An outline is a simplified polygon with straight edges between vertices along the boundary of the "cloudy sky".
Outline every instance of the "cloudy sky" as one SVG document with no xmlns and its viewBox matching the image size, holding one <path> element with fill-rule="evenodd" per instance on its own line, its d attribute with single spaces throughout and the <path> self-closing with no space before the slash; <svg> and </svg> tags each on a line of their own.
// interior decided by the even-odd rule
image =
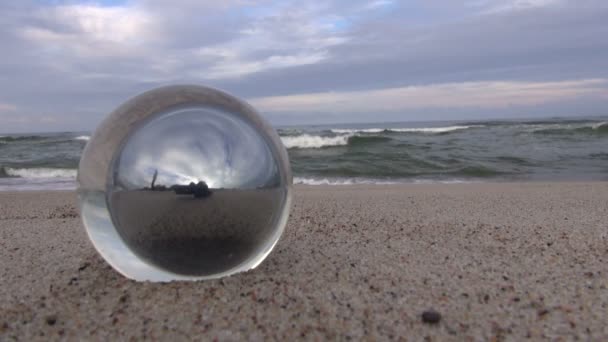
<svg viewBox="0 0 608 342">
<path fill-rule="evenodd" d="M 96 1 L 24 0 L 0 2 L 0 132 L 91 130 L 108 113 L 131 96 L 160 85 L 187 83 L 211 85 L 247 100 L 275 124 L 460 119 L 608 115 L 608 1 L 604 0 L 381 0 L 285 1 L 255 0 L 106 0 Z"/>
</svg>

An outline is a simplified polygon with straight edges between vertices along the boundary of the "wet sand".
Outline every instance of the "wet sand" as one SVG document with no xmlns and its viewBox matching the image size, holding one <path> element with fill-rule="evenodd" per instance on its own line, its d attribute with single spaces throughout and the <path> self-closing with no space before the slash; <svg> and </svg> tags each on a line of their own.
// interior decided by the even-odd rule
<svg viewBox="0 0 608 342">
<path fill-rule="evenodd" d="M 256 270 L 219 280 L 202 282 L 138 283 L 127 279 L 111 269 L 97 254 L 87 239 L 76 210 L 76 195 L 71 192 L 0 192 L 0 275 L 3 287 L 0 293 L 0 340 L 28 340 L 71 339 L 100 340 L 131 339 L 175 340 L 198 339 L 239 340 L 348 339 L 381 340 L 405 338 L 409 340 L 490 340 L 555 339 L 608 340 L 608 182 L 590 183 L 524 183 L 379 186 L 296 187 L 294 203 L 285 234 L 270 257 Z M 431 308 L 442 315 L 437 324 L 424 323 L 420 315 Z"/>
</svg>

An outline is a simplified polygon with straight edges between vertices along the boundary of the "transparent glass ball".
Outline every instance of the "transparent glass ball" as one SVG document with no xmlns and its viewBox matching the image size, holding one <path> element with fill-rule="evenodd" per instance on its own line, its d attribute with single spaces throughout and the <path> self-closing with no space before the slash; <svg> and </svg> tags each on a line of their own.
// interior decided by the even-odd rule
<svg viewBox="0 0 608 342">
<path fill-rule="evenodd" d="M 170 86 L 149 91 L 126 102 L 107 117 L 94 132 L 81 157 L 78 175 L 80 207 L 85 228 L 95 247 L 105 260 L 123 275 L 136 280 L 162 281 L 218 278 L 254 268 L 266 258 L 280 238 L 287 220 L 291 199 L 292 178 L 287 153 L 274 129 L 259 116 L 254 109 L 239 99 L 217 90 L 200 86 Z"/>
</svg>

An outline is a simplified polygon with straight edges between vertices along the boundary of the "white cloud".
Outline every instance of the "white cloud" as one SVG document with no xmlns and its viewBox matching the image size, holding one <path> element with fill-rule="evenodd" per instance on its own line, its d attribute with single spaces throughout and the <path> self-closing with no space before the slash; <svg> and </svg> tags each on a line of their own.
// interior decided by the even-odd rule
<svg viewBox="0 0 608 342">
<path fill-rule="evenodd" d="M 389 0 L 375 0 L 370 2 L 364 7 L 367 9 L 374 9 L 386 6 L 393 4 L 393 1 Z"/>
<path fill-rule="evenodd" d="M 317 63 L 326 57 L 326 52 L 312 52 L 296 55 L 273 55 L 261 60 L 244 60 L 238 55 L 227 53 L 222 55 L 222 60 L 213 65 L 200 76 L 209 79 L 219 79 L 244 76 L 253 73 L 271 69 L 279 69 L 289 67 L 298 66 Z M 202 55 L 206 54 L 203 50 Z"/>
<path fill-rule="evenodd" d="M 208 69 L 202 72 L 200 77 L 211 79 L 239 77 L 266 70 L 286 68 L 317 63 L 330 57 L 329 48 L 345 43 L 349 38 L 337 32 L 335 22 L 342 19 L 334 15 L 324 16 L 320 14 L 324 8 L 309 4 L 298 8 L 288 7 L 268 8 L 263 16 L 254 19 L 232 40 L 198 49 L 198 55 L 212 62 Z"/>
<path fill-rule="evenodd" d="M 478 1 L 470 2 L 469 5 L 482 8 L 482 13 L 488 14 L 495 13 L 530 9 L 537 8 L 546 7 L 558 4 L 564 0 L 480 0 Z"/>
<path fill-rule="evenodd" d="M 197 2 L 187 3 L 185 8 L 173 6 L 173 10 L 163 14 L 149 2 L 137 5 L 106 7 L 93 4 L 45 7 L 32 14 L 36 21 L 19 29 L 22 37 L 39 47 L 53 60 L 48 64 L 55 69 L 75 73 L 75 68 L 60 57 L 81 58 L 83 62 L 89 62 L 93 59 L 124 58 L 140 58 L 148 70 L 148 75 L 133 75 L 147 79 L 164 79 L 163 75 L 180 72 L 193 74 L 202 79 L 232 78 L 272 69 L 278 69 L 317 63 L 329 57 L 328 48 L 344 43 L 349 39 L 335 32 L 336 28 L 332 23 L 337 17 L 332 14 L 329 19 L 318 14 L 325 8 L 310 4 L 295 8 L 288 6 L 268 6 L 261 15 L 244 16 L 243 29 L 237 30 L 215 44 L 212 36 L 220 33 L 197 25 L 206 22 L 216 14 L 220 17 L 244 4 L 240 0 L 216 6 Z M 98 72 L 83 75 L 83 77 L 113 76 L 124 77 L 124 73 Z M 198 10 L 205 12 L 205 20 L 191 13 L 184 13 L 186 9 L 194 12 Z M 185 46 L 175 46 L 175 41 L 186 38 L 192 41 Z M 170 20 L 171 15 L 182 21 Z M 191 64 L 186 71 L 184 65 Z M 175 26 L 186 25 L 180 29 Z M 176 36 L 181 33 L 187 36 Z"/>
<path fill-rule="evenodd" d="M 608 99 L 608 79 L 590 79 L 586 80 L 560 81 L 556 82 L 473 82 L 438 84 L 363 91 L 319 93 L 257 98 L 250 99 L 250 103 L 264 112 L 317 112 L 358 113 L 387 111 L 391 112 L 411 109 L 432 108 L 495 108 L 544 104 L 559 101 L 567 100 L 583 96 L 596 96 Z"/>
<path fill-rule="evenodd" d="M 153 38 L 156 31 L 153 24 L 153 16 L 135 7 L 104 7 L 93 5 L 66 5 L 55 7 L 48 7 L 39 10 L 32 16 L 38 20 L 38 25 L 31 24 L 24 27 L 20 30 L 22 36 L 28 40 L 35 43 L 51 52 L 57 53 L 68 51 L 85 56 L 117 56 L 135 53 L 137 47 L 142 47 Z"/>
<path fill-rule="evenodd" d="M 59 6 L 56 10 L 59 20 L 71 21 L 83 34 L 96 40 L 113 42 L 118 43 L 136 43 L 146 37 L 147 31 L 151 29 L 150 24 L 151 20 L 149 15 L 135 8 L 127 7 L 100 7 L 88 5 Z"/>
</svg>

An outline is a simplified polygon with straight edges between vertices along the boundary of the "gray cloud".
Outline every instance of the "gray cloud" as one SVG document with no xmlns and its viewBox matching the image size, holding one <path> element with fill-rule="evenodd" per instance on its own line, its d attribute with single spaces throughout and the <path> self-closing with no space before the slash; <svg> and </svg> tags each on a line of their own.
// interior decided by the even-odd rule
<svg viewBox="0 0 608 342">
<path fill-rule="evenodd" d="M 549 82 L 608 78 L 608 5 L 605 1 L 515 0 L 497 0 L 450 2 L 436 0 L 401 3 L 388 1 L 333 1 L 322 4 L 235 0 L 220 2 L 142 0 L 115 7 L 102 7 L 87 3 L 71 2 L 53 6 L 28 1 L 0 4 L 0 39 L 4 45 L 0 66 L 0 131 L 91 129 L 104 115 L 130 96 L 156 86 L 172 83 L 201 83 L 218 87 L 255 102 L 255 98 L 328 92 L 374 91 L 383 89 L 448 83 L 496 81 Z M 421 112 L 432 118 L 515 116 L 525 113 L 552 116 L 559 107 L 559 115 L 596 115 L 608 104 L 608 98 L 595 94 L 539 105 L 516 105 L 510 108 L 409 108 L 403 113 L 331 113 L 331 121 L 364 120 L 418 117 Z M 326 113 L 299 112 L 297 119 L 274 110 L 265 114 L 277 122 L 303 122 L 326 121 Z M 564 112 L 563 108 L 572 108 L 572 113 Z"/>
<path fill-rule="evenodd" d="M 228 81 L 226 86 L 247 95 L 264 96 L 270 94 L 285 94 L 296 92 L 353 89 L 369 89 L 416 84 L 484 80 L 555 80 L 606 77 L 608 72 L 608 24 L 608 10 L 604 7 L 580 7 L 576 5 L 556 8 L 543 8 L 484 16 L 441 26 L 413 30 L 402 24 L 398 15 L 357 28 L 356 39 L 332 49 L 332 59 L 324 63 L 294 68 L 288 74 L 276 71 L 251 76 L 251 85 L 245 80 Z"/>
</svg>

